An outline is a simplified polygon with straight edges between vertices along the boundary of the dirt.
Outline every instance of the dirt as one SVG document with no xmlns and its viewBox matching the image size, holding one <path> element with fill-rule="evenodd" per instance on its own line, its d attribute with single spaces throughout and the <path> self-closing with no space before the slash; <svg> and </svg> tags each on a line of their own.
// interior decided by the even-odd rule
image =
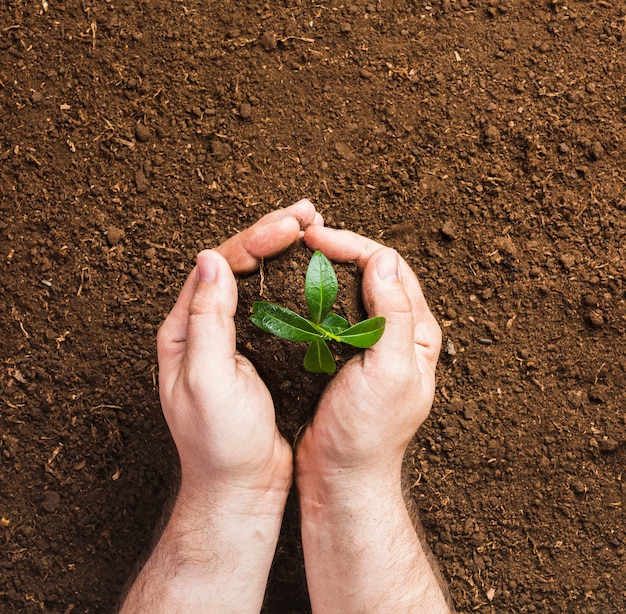
<svg viewBox="0 0 626 614">
<path fill-rule="evenodd" d="M 155 336 L 199 250 L 217 244 L 275 208 L 308 196 L 323 213 L 328 225 L 352 229 L 395 247 L 415 269 L 444 334 L 435 408 L 406 456 L 411 492 L 460 612 L 626 612 L 626 435 L 626 290 L 625 285 L 626 169 L 626 3 L 620 0 L 525 1 L 415 0 L 315 4 L 297 0 L 268 3 L 195 0 L 119 3 L 109 0 L 0 2 L 0 255 L 3 261 L 1 327 L 0 611 L 5 612 L 111 612 L 126 581 L 147 551 L 176 482 L 176 457 L 158 405 Z M 322 379 L 305 380 L 300 363 L 304 348 L 268 343 L 248 327 L 242 289 L 239 340 L 276 392 L 280 423 L 290 437 L 309 416 Z M 267 611 L 307 612 L 292 504 L 269 591 Z M 266 270 L 268 294 L 273 271 L 299 279 L 307 254 L 299 248 Z M 259 280 L 253 276 L 241 281 L 247 300 L 258 298 Z M 303 398 L 297 409 L 281 409 L 283 391 Z M 349 266 L 345 278 L 359 283 Z"/>
</svg>

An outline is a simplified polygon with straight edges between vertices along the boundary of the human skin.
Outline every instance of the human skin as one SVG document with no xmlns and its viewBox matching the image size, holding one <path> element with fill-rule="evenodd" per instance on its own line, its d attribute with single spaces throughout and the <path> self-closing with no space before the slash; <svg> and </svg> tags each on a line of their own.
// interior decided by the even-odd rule
<svg viewBox="0 0 626 614">
<path fill-rule="evenodd" d="M 440 344 L 440 332 L 409 266 L 393 251 L 353 233 L 323 229 L 322 219 L 307 200 L 272 213 L 214 250 L 203 251 L 157 337 L 161 404 L 181 460 L 181 485 L 171 515 L 155 549 L 132 586 L 120 612 L 201 612 L 232 613 L 260 612 L 293 471 L 293 451 L 277 431 L 271 397 L 250 363 L 236 352 L 234 318 L 238 295 L 233 273 L 255 270 L 261 258 L 278 253 L 303 236 L 309 246 L 338 261 L 356 260 L 363 273 L 364 303 L 370 314 L 387 317 L 384 338 L 341 370 L 323 395 L 311 426 L 305 431 L 296 455 L 296 479 L 299 492 L 306 571 L 313 612 L 426 612 L 436 614 L 453 611 L 427 548 L 418 538 L 401 494 L 400 475 L 403 453 L 411 437 L 429 413 L 434 390 L 434 371 Z"/>
<path fill-rule="evenodd" d="M 407 264 L 395 251 L 351 232 L 311 226 L 303 237 L 310 248 L 320 250 L 333 261 L 356 261 L 362 273 L 363 301 L 369 316 L 386 317 L 385 333 L 380 341 L 344 366 L 323 393 L 312 422 L 303 435 L 296 454 L 295 472 L 300 506 L 303 544 L 307 581 L 313 612 L 317 614 L 385 612 L 442 614 L 452 612 L 453 607 L 428 547 L 420 541 L 403 497 L 401 482 L 401 466 L 407 445 L 430 411 L 434 394 L 436 365 L 441 343 L 441 332 L 427 305 L 417 279 Z"/>
<path fill-rule="evenodd" d="M 161 405 L 180 457 L 181 483 L 171 515 L 157 545 L 124 600 L 121 610 L 124 614 L 144 612 L 153 614 L 183 612 L 256 613 L 260 612 L 293 472 L 291 448 L 277 431 L 271 396 L 250 363 L 236 351 L 234 317 L 237 301 L 237 288 L 233 272 L 248 272 L 257 267 L 261 257 L 273 256 L 299 239 L 306 226 L 323 223 L 310 201 L 302 201 L 270 214 L 217 248 L 200 253 L 175 305 L 159 331 L 157 341 Z"/>
</svg>

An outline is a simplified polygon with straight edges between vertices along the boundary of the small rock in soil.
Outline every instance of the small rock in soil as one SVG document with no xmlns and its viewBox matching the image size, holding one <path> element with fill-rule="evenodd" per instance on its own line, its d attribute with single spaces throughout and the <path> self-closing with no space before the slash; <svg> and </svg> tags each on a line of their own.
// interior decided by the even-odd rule
<svg viewBox="0 0 626 614">
<path fill-rule="evenodd" d="M 604 150 L 602 145 L 598 140 L 592 143 L 589 153 L 590 158 L 593 160 L 600 160 L 604 154 Z"/>
<path fill-rule="evenodd" d="M 42 506 L 45 511 L 51 513 L 55 512 L 59 507 L 61 503 L 61 496 L 59 492 L 50 490 L 43 493 L 42 502 Z"/>
<path fill-rule="evenodd" d="M 259 39 L 259 44 L 264 50 L 268 52 L 277 49 L 277 39 L 276 35 L 269 32 L 265 32 Z"/>
<path fill-rule="evenodd" d="M 135 131 L 135 136 L 139 142 L 145 142 L 149 141 L 152 135 L 151 130 L 146 126 L 142 123 L 137 123 Z"/>
<path fill-rule="evenodd" d="M 466 420 L 471 420 L 475 418 L 478 414 L 479 410 L 478 404 L 474 401 L 468 401 L 464 407 L 463 413 Z"/>
<path fill-rule="evenodd" d="M 143 169 L 138 169 L 135 175 L 135 180 L 137 192 L 141 193 L 145 193 L 149 187 L 149 183 L 145 173 Z"/>
<path fill-rule="evenodd" d="M 347 144 L 338 141 L 335 145 L 335 149 L 339 156 L 345 160 L 351 161 L 356 159 L 356 155 L 354 153 Z"/>
<path fill-rule="evenodd" d="M 245 102 L 240 104 L 239 110 L 239 114 L 242 119 L 250 119 L 252 115 L 252 108 L 250 104 Z"/>
<path fill-rule="evenodd" d="M 232 147 L 227 143 L 221 140 L 217 139 L 213 139 L 210 144 L 211 152 L 215 157 L 219 161 L 223 161 L 228 158 L 232 151 Z"/>
<path fill-rule="evenodd" d="M 510 236 L 506 236 L 504 237 L 499 237 L 495 239 L 495 244 L 498 250 L 507 257 L 511 259 L 517 260 L 519 255 L 518 250 Z"/>
<path fill-rule="evenodd" d="M 590 294 L 585 294 L 583 298 L 583 304 L 586 306 L 591 307 L 595 307 L 597 306 L 599 302 L 597 297 L 593 294 L 588 293 Z"/>
<path fill-rule="evenodd" d="M 567 394 L 567 398 L 570 404 L 574 408 L 580 408 L 585 406 L 588 402 L 588 397 L 585 391 L 579 390 L 570 390 Z"/>
<path fill-rule="evenodd" d="M 444 237 L 449 240 L 453 240 L 457 238 L 458 234 L 457 230 L 454 224 L 451 220 L 446 220 L 441 228 L 441 232 Z"/>
<path fill-rule="evenodd" d="M 589 392 L 589 397 L 591 401 L 598 402 L 607 402 L 611 397 L 611 387 L 601 384 L 597 384 L 592 386 Z"/>
<path fill-rule="evenodd" d="M 34 105 L 40 103 L 44 98 L 43 94 L 42 93 L 37 91 L 33 91 L 30 97 L 31 103 Z"/>
<path fill-rule="evenodd" d="M 149 366 L 149 362 L 143 359 L 140 359 L 134 363 L 134 368 L 136 372 L 141 372 L 146 370 Z"/>
<path fill-rule="evenodd" d="M 500 132 L 498 128 L 490 124 L 485 127 L 484 134 L 484 139 L 487 144 L 492 144 L 496 142 L 500 139 Z"/>
<path fill-rule="evenodd" d="M 619 446 L 619 442 L 611 438 L 603 438 L 598 441 L 598 446 L 601 452 L 610 453 L 615 452 Z"/>
<path fill-rule="evenodd" d="M 587 321 L 594 327 L 598 328 L 603 326 L 605 322 L 604 318 L 602 314 L 599 310 L 591 310 L 587 316 Z"/>
<path fill-rule="evenodd" d="M 114 227 L 110 227 L 106 232 L 107 240 L 110 246 L 113 246 L 117 244 L 125 238 L 125 231 L 122 229 Z"/>
</svg>

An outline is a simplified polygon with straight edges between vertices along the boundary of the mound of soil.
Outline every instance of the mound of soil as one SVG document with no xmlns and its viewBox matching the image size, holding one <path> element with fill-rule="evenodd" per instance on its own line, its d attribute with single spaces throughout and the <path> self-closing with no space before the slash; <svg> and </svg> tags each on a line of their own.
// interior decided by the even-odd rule
<svg viewBox="0 0 626 614">
<path fill-rule="evenodd" d="M 3 261 L 0 351 L 0 520 L 0 609 L 4 612 L 111 612 L 139 558 L 147 551 L 176 480 L 176 457 L 158 404 L 155 337 L 200 249 L 215 246 L 265 213 L 306 196 L 313 200 L 329 225 L 350 228 L 396 248 L 414 268 L 445 334 L 435 406 L 406 458 L 412 493 L 460 612 L 626 612 L 626 436 L 626 311 L 625 76 L 626 4 L 621 0 L 431 0 L 308 3 L 300 0 L 267 3 L 200 0 L 118 3 L 108 0 L 4 1 L 0 6 L 0 252 Z M 307 399 L 283 426 L 289 437 L 308 416 L 318 389 L 302 380 L 301 347 L 277 342 L 266 359 L 259 354 L 268 337 L 247 329 L 248 298 L 258 297 L 259 279 L 242 279 L 240 342 L 276 390 L 277 404 L 287 392 Z M 298 557 L 297 543 L 288 537 L 281 542 L 267 602 L 270 611 L 307 611 L 301 571 L 280 562 Z M 293 250 L 281 270 L 300 278 L 304 253 Z M 299 297 L 270 296 L 270 274 L 266 271 L 267 299 L 299 305 Z M 297 525 L 286 524 L 285 535 L 297 535 Z"/>
</svg>

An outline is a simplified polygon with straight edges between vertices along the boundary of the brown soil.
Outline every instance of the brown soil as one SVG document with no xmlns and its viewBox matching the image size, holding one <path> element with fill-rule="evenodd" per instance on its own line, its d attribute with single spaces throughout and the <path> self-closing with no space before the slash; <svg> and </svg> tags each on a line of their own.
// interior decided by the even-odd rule
<svg viewBox="0 0 626 614">
<path fill-rule="evenodd" d="M 200 248 L 213 246 L 275 208 L 309 196 L 332 225 L 353 229 L 397 248 L 416 271 L 445 334 L 436 404 L 406 460 L 415 500 L 460 612 L 626 612 L 626 392 L 625 184 L 626 150 L 626 3 L 621 0 L 493 0 L 410 0 L 315 4 L 294 0 L 269 3 L 195 0 L 148 2 L 4 0 L 0 5 L 0 249 L 3 264 L 1 335 L 0 611 L 5 612 L 110 612 L 152 535 L 175 482 L 176 460 L 158 403 L 154 338 Z M 302 347 L 278 343 L 264 358 L 258 334 L 245 328 L 241 317 L 241 343 L 278 391 L 288 392 L 301 378 Z M 300 568 L 283 564 L 297 554 L 297 544 L 283 539 L 268 601 L 270 611 L 307 611 Z M 309 386 L 291 426 L 305 420 L 317 392 Z M 301 280 L 302 257 L 292 254 L 283 261 Z M 255 276 L 243 282 L 254 296 Z"/>
</svg>

